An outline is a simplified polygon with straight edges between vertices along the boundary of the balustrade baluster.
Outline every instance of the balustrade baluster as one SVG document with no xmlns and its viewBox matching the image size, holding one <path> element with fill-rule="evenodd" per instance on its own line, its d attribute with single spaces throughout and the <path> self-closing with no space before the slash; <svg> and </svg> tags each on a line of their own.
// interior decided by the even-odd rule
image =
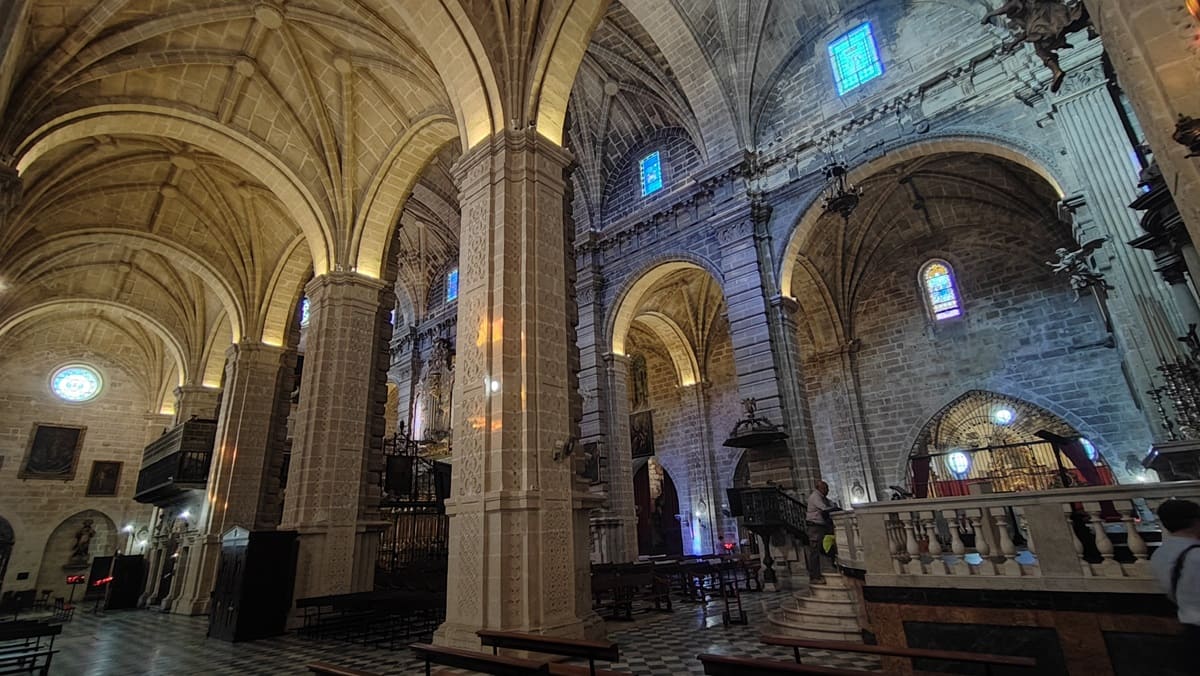
<svg viewBox="0 0 1200 676">
<path fill-rule="evenodd" d="M 897 531 L 898 522 L 894 520 L 893 515 L 889 515 L 885 523 L 885 530 L 888 542 L 889 552 L 892 560 L 895 573 L 899 575 L 907 573 L 904 558 L 903 549 L 901 545 L 899 533 Z"/>
<path fill-rule="evenodd" d="M 970 574 L 970 569 L 965 560 L 966 548 L 961 536 L 962 524 L 956 510 L 943 510 L 943 516 L 947 522 L 951 540 L 951 550 L 954 555 L 954 559 L 948 567 L 949 574 L 954 575 Z"/>
<path fill-rule="evenodd" d="M 977 512 L 968 517 L 972 525 L 975 537 L 975 548 L 982 560 L 975 568 L 977 575 L 996 575 L 995 565 L 991 560 L 992 548 L 989 535 L 990 525 L 986 510 L 973 508 L 972 512 Z"/>
<path fill-rule="evenodd" d="M 922 515 L 928 515 L 927 518 L 923 519 L 923 523 L 928 543 L 928 551 L 930 558 L 929 572 L 934 575 L 946 575 L 946 569 L 945 562 L 942 557 L 943 551 L 938 535 L 936 525 L 936 512 L 926 512 Z"/>
<path fill-rule="evenodd" d="M 901 519 L 904 526 L 906 537 L 906 550 L 909 555 L 911 563 L 916 563 L 915 567 L 911 566 L 909 572 L 915 574 L 922 574 L 925 572 L 920 550 L 919 535 L 919 523 L 915 516 L 910 513 L 907 519 Z"/>
<path fill-rule="evenodd" d="M 1001 574 L 1009 576 L 1021 576 L 1020 566 L 1016 561 L 1016 547 L 1011 535 L 1007 510 L 1003 507 L 994 507 L 990 509 L 996 522 L 999 539 L 999 556 L 1001 560 L 998 565 Z"/>
<path fill-rule="evenodd" d="M 1085 503 L 1085 508 L 1091 519 L 1091 523 L 1095 545 L 1102 558 L 1102 562 L 1092 567 L 1102 577 L 1122 577 L 1121 567 L 1114 558 L 1114 546 L 1104 527 L 1102 506 L 1095 502 Z"/>
<path fill-rule="evenodd" d="M 858 515 L 853 515 L 850 521 L 852 538 L 852 545 L 853 549 L 852 554 L 856 562 L 865 562 L 859 524 Z"/>
<path fill-rule="evenodd" d="M 1126 528 L 1127 544 L 1135 559 L 1133 563 L 1128 565 L 1125 572 L 1132 577 L 1151 577 L 1148 560 L 1149 552 L 1145 541 L 1137 528 L 1139 512 L 1135 503 L 1129 511 L 1124 513 L 1122 519 Z"/>
</svg>

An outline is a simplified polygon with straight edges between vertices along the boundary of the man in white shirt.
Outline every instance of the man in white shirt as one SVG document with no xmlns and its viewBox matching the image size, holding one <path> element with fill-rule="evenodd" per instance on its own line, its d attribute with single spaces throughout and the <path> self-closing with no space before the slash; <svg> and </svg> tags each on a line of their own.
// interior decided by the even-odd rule
<svg viewBox="0 0 1200 676">
<path fill-rule="evenodd" d="M 839 508 L 826 498 L 830 489 L 826 481 L 818 480 L 816 487 L 808 497 L 806 515 L 806 532 L 809 542 L 806 552 L 806 564 L 811 584 L 822 584 L 826 582 L 821 570 L 821 554 L 824 537 L 833 533 L 833 523 L 831 514 Z"/>
<path fill-rule="evenodd" d="M 1162 503 L 1158 510 L 1158 517 L 1164 529 L 1170 533 L 1151 557 L 1151 567 L 1160 585 L 1178 608 L 1178 619 L 1184 626 L 1184 640 L 1193 651 L 1200 638 L 1200 504 L 1187 500 L 1172 499 Z"/>
</svg>

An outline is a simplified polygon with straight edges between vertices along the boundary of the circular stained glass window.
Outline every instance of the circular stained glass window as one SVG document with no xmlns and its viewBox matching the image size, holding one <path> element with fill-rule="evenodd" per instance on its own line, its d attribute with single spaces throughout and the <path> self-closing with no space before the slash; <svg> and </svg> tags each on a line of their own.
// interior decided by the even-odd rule
<svg viewBox="0 0 1200 676">
<path fill-rule="evenodd" d="M 1011 409 L 1002 407 L 994 410 L 992 414 L 992 421 L 997 425 L 1004 426 L 1009 424 L 1015 419 L 1015 414 Z"/>
<path fill-rule="evenodd" d="M 61 368 L 55 372 L 51 379 L 51 387 L 54 393 L 63 400 L 70 402 L 83 402 L 92 399 L 100 392 L 102 385 L 102 380 L 98 372 L 88 366 L 80 365 L 69 365 Z"/>
<path fill-rule="evenodd" d="M 946 459 L 947 464 L 952 473 L 961 478 L 967 474 L 970 467 L 970 457 L 965 453 L 960 451 L 949 454 Z"/>
</svg>

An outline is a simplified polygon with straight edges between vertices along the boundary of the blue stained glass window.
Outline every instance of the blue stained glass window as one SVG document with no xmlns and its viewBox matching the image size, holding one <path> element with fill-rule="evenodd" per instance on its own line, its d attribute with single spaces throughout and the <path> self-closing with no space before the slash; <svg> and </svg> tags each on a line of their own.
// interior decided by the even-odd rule
<svg viewBox="0 0 1200 676">
<path fill-rule="evenodd" d="M 921 277 L 931 314 L 936 321 L 961 316 L 961 306 L 951 270 L 947 264 L 939 261 L 927 263 L 923 269 Z"/>
<path fill-rule="evenodd" d="M 446 281 L 446 302 L 451 302 L 457 300 L 459 289 L 459 272 L 458 268 L 454 268 L 447 274 Z"/>
<path fill-rule="evenodd" d="M 641 159 L 640 166 L 641 188 L 642 196 L 647 196 L 662 189 L 663 187 L 663 177 L 661 169 L 660 153 L 656 151 Z"/>
<path fill-rule="evenodd" d="M 300 316 L 300 320 L 301 326 L 308 326 L 310 315 L 310 303 L 308 297 L 303 297 L 301 301 Z"/>
<path fill-rule="evenodd" d="M 879 52 L 873 33 L 871 24 L 867 22 L 848 32 L 830 43 L 828 49 L 839 95 L 844 95 L 869 81 L 882 75 L 884 71 Z"/>
<path fill-rule="evenodd" d="M 102 386 L 102 382 L 98 373 L 92 368 L 82 365 L 72 365 L 60 369 L 53 374 L 51 381 L 51 386 L 54 393 L 63 400 L 70 402 L 82 402 L 87 401 L 97 396 Z"/>
</svg>

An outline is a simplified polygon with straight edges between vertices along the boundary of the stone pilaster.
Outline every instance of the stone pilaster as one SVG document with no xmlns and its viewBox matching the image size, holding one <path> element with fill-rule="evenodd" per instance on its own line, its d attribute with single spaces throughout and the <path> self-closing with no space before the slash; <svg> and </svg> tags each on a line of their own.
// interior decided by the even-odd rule
<svg viewBox="0 0 1200 676">
<path fill-rule="evenodd" d="M 594 635 L 603 629 L 591 608 L 588 586 L 588 502 L 576 479 L 572 461 L 561 454 L 570 437 L 570 388 L 563 216 L 563 172 L 570 156 L 532 130 L 499 134 L 466 153 L 456 167 L 462 212 L 455 392 L 453 495 L 446 505 L 450 517 L 450 580 L 446 621 L 434 635 L 438 644 L 478 648 L 477 630 L 484 627 L 568 636 Z"/>
<path fill-rule="evenodd" d="M 197 385 L 181 385 L 174 390 L 175 402 L 175 420 L 176 424 L 188 421 L 193 418 L 208 419 L 215 419 L 218 414 L 217 408 L 220 400 L 221 389 Z"/>
<path fill-rule="evenodd" d="M 286 363 L 285 349 L 261 344 L 244 343 L 231 346 L 227 352 L 224 390 L 205 500 L 197 524 L 199 532 L 198 551 L 194 551 L 179 610 L 187 614 L 202 614 L 207 612 L 219 558 L 221 535 L 236 526 L 253 531 L 274 528 L 275 523 L 263 509 L 266 493 L 278 493 L 278 463 L 272 461 L 279 450 L 274 442 L 279 425 L 285 424 L 276 413 L 280 379 Z"/>
<path fill-rule="evenodd" d="M 1086 194 L 1087 214 L 1078 219 L 1076 237 L 1082 243 L 1101 235 L 1109 240 L 1097 256 L 1115 289 L 1109 293 L 1107 303 L 1128 370 L 1134 381 L 1132 389 L 1140 399 L 1150 387 L 1158 362 L 1140 307 L 1155 306 L 1178 325 L 1179 319 L 1168 291 L 1154 273 L 1152 257 L 1125 244 L 1143 235 L 1137 213 L 1127 206 L 1136 198 L 1140 168 L 1133 163 L 1134 151 L 1108 88 L 1109 84 L 1101 60 L 1101 46 L 1096 41 L 1080 52 L 1090 56 L 1089 60 L 1070 69 L 1070 77 L 1055 103 L 1055 118 L 1077 167 L 1082 185 L 1075 187 Z M 1092 227 L 1085 225 L 1087 215 L 1093 216 Z"/>
<path fill-rule="evenodd" d="M 310 310 L 298 412 L 295 422 L 287 491 L 281 528 L 300 532 L 300 549 L 294 598 L 368 590 L 372 587 L 378 539 L 379 474 L 383 455 L 374 453 L 384 429 L 375 423 L 378 403 L 375 388 L 378 377 L 380 334 L 387 322 L 381 315 L 383 282 L 353 273 L 336 271 L 314 278 L 306 287 Z"/>
</svg>

